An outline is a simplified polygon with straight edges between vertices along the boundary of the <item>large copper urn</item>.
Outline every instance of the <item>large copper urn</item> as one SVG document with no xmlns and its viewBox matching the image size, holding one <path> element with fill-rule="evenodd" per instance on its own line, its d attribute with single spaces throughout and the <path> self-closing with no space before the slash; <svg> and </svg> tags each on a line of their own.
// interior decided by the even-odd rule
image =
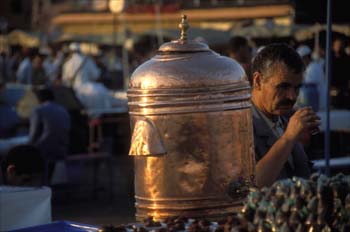
<svg viewBox="0 0 350 232">
<path fill-rule="evenodd" d="M 206 217 L 210 218 L 219 217 L 236 210 L 240 207 L 245 196 L 243 189 L 250 185 L 254 180 L 254 162 L 250 92 L 250 87 L 242 67 L 235 61 L 227 57 L 221 56 L 209 49 L 206 44 L 187 40 L 186 32 L 188 25 L 184 15 L 180 26 L 182 30 L 180 39 L 162 45 L 158 50 L 158 54 L 137 68 L 131 78 L 128 91 L 129 111 L 131 118 L 132 139 L 129 155 L 135 156 L 135 179 L 136 217 L 140 219 L 150 216 L 160 219 L 171 216 Z"/>
</svg>

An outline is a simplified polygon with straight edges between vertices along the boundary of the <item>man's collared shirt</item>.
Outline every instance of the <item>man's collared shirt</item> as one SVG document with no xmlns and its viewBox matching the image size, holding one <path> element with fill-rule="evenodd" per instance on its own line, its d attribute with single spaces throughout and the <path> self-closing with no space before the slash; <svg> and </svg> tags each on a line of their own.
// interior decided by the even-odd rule
<svg viewBox="0 0 350 232">
<path fill-rule="evenodd" d="M 256 107 L 257 112 L 258 112 L 261 117 L 266 123 L 268 126 L 273 132 L 275 136 L 279 139 L 283 134 L 285 130 L 282 118 L 281 116 L 273 116 L 272 119 L 269 118 L 262 112 Z M 292 154 L 289 154 L 288 157 L 288 161 L 291 166 L 293 169 L 295 168 Z"/>
</svg>

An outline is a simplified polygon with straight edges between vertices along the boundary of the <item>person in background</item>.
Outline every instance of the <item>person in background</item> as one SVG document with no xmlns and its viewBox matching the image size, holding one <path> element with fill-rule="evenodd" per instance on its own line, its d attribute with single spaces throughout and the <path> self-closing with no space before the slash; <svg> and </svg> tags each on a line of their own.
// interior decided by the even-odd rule
<svg viewBox="0 0 350 232">
<path fill-rule="evenodd" d="M 108 89 L 102 84 L 96 82 L 100 76 L 101 73 L 99 69 L 93 59 L 80 53 L 80 45 L 76 43 L 73 43 L 69 46 L 72 53 L 71 57 L 67 60 L 63 67 L 63 83 L 67 86 L 72 86 L 80 102 L 84 105 L 87 110 L 104 109 L 112 108 L 114 97 L 110 94 Z"/>
<path fill-rule="evenodd" d="M 80 43 L 70 43 L 69 48 L 71 55 L 63 65 L 63 74 L 62 72 L 63 83 L 67 86 L 73 87 L 77 92 L 79 89 L 83 84 L 94 81 L 98 79 L 100 75 L 100 71 L 93 60 L 89 57 L 81 54 L 80 47 Z"/>
<path fill-rule="evenodd" d="M 302 146 L 299 142 L 302 138 L 306 130 L 312 131 L 316 132 L 320 123 L 319 118 L 310 107 L 300 108 L 293 113 L 293 107 L 296 101 L 302 82 L 303 77 L 304 65 L 298 53 L 292 48 L 284 44 L 270 44 L 260 51 L 253 60 L 252 69 L 252 95 L 251 99 L 252 103 L 254 139 L 254 143 L 256 160 L 256 182 L 259 187 L 268 186 L 272 185 L 278 179 L 290 178 L 294 176 L 308 178 L 310 174 L 310 163 L 306 154 Z"/>
<path fill-rule="evenodd" d="M 10 47 L 9 60 L 10 78 L 8 81 L 11 82 L 16 82 L 17 78 L 16 77 L 16 73 L 18 69 L 21 59 L 22 54 L 21 56 L 22 47 L 18 45 L 14 46 L 12 46 Z"/>
<path fill-rule="evenodd" d="M 61 70 L 64 62 L 65 56 L 63 51 L 57 49 L 57 48 L 52 47 L 50 48 L 45 50 L 47 55 L 43 63 L 43 66 L 48 77 L 49 83 L 49 85 L 54 85 L 58 83 L 62 72 Z"/>
<path fill-rule="evenodd" d="M 93 56 L 94 61 L 99 69 L 100 71 L 100 76 L 97 82 L 102 83 L 106 88 L 110 88 L 111 86 L 112 81 L 112 77 L 110 73 L 106 64 L 103 59 L 103 53 L 101 50 L 97 50 L 99 51 Z"/>
<path fill-rule="evenodd" d="M 345 43 L 345 52 L 349 57 L 350 55 L 350 38 L 348 37 L 347 36 Z"/>
<path fill-rule="evenodd" d="M 229 50 L 229 57 L 230 57 L 234 59 L 243 67 L 245 71 L 249 81 L 251 82 L 250 78 L 251 76 L 251 67 L 252 53 L 252 49 L 248 41 L 245 37 L 238 36 L 234 36 L 236 37 L 231 38 L 229 44 L 230 45 Z"/>
<path fill-rule="evenodd" d="M 3 178 L 3 182 L 5 185 L 22 186 L 39 186 L 43 185 L 44 174 L 45 170 L 45 164 L 44 159 L 41 154 L 39 149 L 33 146 L 29 145 L 21 145 L 11 148 L 4 158 L 1 166 Z"/>
<path fill-rule="evenodd" d="M 11 71 L 10 62 L 10 58 L 7 51 L 4 50 L 0 50 L 0 82 L 5 83 L 9 82 L 11 79 Z"/>
<path fill-rule="evenodd" d="M 334 107 L 339 108 L 350 108 L 349 102 L 350 100 L 350 79 L 348 75 L 347 75 L 349 67 L 350 61 L 350 57 L 346 54 L 345 49 L 345 42 L 343 36 L 339 35 L 335 35 L 332 46 L 332 60 L 331 87 L 334 91 L 334 97 L 331 103 Z"/>
<path fill-rule="evenodd" d="M 33 49 L 29 48 L 23 48 L 23 54 L 24 58 L 23 59 L 20 63 L 16 73 L 16 80 L 18 83 L 25 84 L 31 84 L 32 82 L 32 74 L 33 70 L 32 61 L 35 55 L 35 51 Z"/>
<path fill-rule="evenodd" d="M 63 160 L 68 153 L 70 125 L 70 117 L 66 109 L 54 102 L 54 96 L 51 90 L 46 87 L 35 92 L 39 101 L 40 105 L 33 110 L 30 120 L 29 142 L 40 150 L 48 165 L 47 181 L 50 179 L 54 168 L 55 162 L 59 160 Z"/>
<path fill-rule="evenodd" d="M 45 55 L 40 53 L 39 53 L 35 55 L 32 61 L 32 85 L 35 86 L 45 85 L 49 83 L 48 75 L 47 75 L 44 67 L 43 64 L 45 57 Z"/>
<path fill-rule="evenodd" d="M 297 106 L 311 106 L 316 113 L 320 108 L 324 109 L 326 100 L 326 97 L 324 89 L 325 80 L 324 79 L 324 74 L 322 68 L 320 64 L 312 60 L 311 55 L 312 57 L 312 50 L 306 45 L 301 45 L 296 50 L 302 59 L 304 64 L 306 68 L 303 75 L 303 84 L 300 90 L 300 93 L 297 102 Z"/>
<path fill-rule="evenodd" d="M 6 87 L 5 83 L 0 82 L 0 139 L 4 139 L 12 137 L 16 135 L 17 126 L 20 124 L 20 119 L 16 111 L 9 106 L 5 101 L 4 96 L 4 92 Z"/>
</svg>

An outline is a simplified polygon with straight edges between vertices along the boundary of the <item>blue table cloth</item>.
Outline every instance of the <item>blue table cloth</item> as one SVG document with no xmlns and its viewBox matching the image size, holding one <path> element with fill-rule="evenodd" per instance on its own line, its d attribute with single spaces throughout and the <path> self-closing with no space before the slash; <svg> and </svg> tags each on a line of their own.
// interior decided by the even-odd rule
<svg viewBox="0 0 350 232">
<path fill-rule="evenodd" d="M 59 221 L 51 223 L 37 226 L 19 229 L 17 230 L 12 230 L 12 232 L 97 232 L 99 228 L 94 226 L 75 222 L 67 221 Z"/>
</svg>

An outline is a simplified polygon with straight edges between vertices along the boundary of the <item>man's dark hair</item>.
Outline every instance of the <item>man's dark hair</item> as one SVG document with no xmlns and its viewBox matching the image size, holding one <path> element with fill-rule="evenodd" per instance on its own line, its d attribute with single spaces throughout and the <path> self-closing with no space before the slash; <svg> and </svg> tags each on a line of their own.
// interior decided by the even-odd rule
<svg viewBox="0 0 350 232">
<path fill-rule="evenodd" d="M 248 41 L 245 37 L 239 36 L 235 36 L 230 39 L 229 44 L 230 51 L 234 52 L 234 53 L 238 52 L 241 47 L 248 46 Z"/>
<path fill-rule="evenodd" d="M 55 99 L 54 96 L 54 95 L 51 89 L 47 88 L 42 88 L 35 91 L 37 97 L 39 101 L 39 102 L 52 101 Z"/>
<path fill-rule="evenodd" d="M 284 63 L 291 72 L 295 74 L 300 74 L 304 72 L 305 67 L 301 58 L 297 52 L 291 47 L 286 44 L 282 43 L 278 43 L 274 44 L 270 44 L 265 47 L 254 57 L 252 67 L 252 73 L 257 72 L 264 74 L 264 76 L 268 78 L 273 70 L 273 66 L 277 63 Z"/>
<path fill-rule="evenodd" d="M 4 178 L 6 184 L 6 170 L 9 165 L 14 165 L 16 168 L 16 174 L 19 175 L 26 174 L 30 175 L 37 174 L 43 174 L 45 170 L 45 162 L 43 158 L 39 149 L 31 145 L 19 145 L 9 150 L 2 163 L 2 169 Z"/>
</svg>

